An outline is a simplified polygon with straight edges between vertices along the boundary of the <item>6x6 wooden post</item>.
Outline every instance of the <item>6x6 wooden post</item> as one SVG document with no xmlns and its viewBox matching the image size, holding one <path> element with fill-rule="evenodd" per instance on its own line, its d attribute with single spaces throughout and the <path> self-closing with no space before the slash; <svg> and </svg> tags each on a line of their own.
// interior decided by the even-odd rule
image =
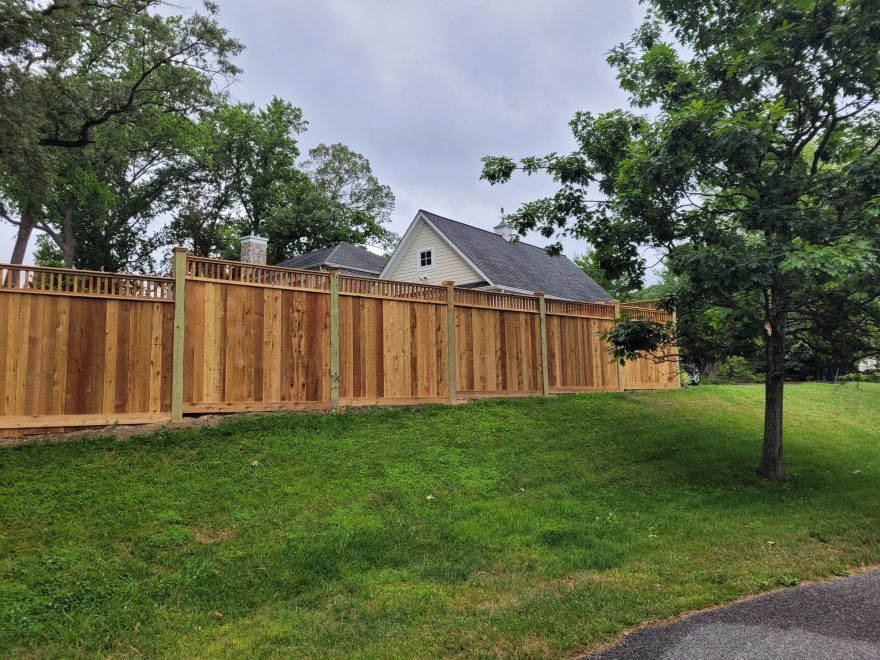
<svg viewBox="0 0 880 660">
<path fill-rule="evenodd" d="M 186 263 L 187 253 L 186 248 L 176 246 L 173 250 L 174 304 L 174 318 L 172 356 L 171 416 L 171 420 L 182 419 L 183 397 L 184 361 L 185 307 L 186 272 Z"/>
<path fill-rule="evenodd" d="M 339 404 L 340 375 L 339 364 L 339 270 L 335 268 L 328 268 L 330 283 L 330 325 L 329 329 L 330 339 L 330 402 L 331 408 L 338 408 Z"/>
<path fill-rule="evenodd" d="M 625 376 L 624 365 L 621 364 L 619 360 L 615 359 L 617 369 L 618 391 L 624 391 L 625 387 Z M 608 302 L 613 306 L 614 319 L 615 323 L 620 319 L 620 301 L 616 300 L 612 300 Z"/>
<path fill-rule="evenodd" d="M 448 369 L 448 392 L 450 402 L 455 401 L 457 397 L 457 359 L 456 336 L 455 309 L 455 300 L 454 281 L 446 280 L 441 283 L 447 288 L 447 345 L 448 349 L 447 353 Z"/>
<path fill-rule="evenodd" d="M 538 298 L 540 343 L 541 350 L 542 396 L 549 396 L 549 370 L 547 341 L 546 318 L 546 305 L 545 294 L 542 292 L 534 292 L 533 295 Z"/>
</svg>

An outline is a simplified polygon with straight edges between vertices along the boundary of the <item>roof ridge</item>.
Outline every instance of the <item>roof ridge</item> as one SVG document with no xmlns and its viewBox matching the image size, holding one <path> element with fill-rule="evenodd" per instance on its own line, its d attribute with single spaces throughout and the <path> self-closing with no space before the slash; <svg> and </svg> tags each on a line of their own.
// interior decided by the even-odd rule
<svg viewBox="0 0 880 660">
<path fill-rule="evenodd" d="M 325 260 L 326 261 L 333 257 L 343 241 L 337 241 L 330 246 L 330 250 L 327 254 Z"/>
<path fill-rule="evenodd" d="M 420 209 L 420 212 L 435 216 L 444 220 L 468 227 L 468 228 L 484 232 L 503 239 L 500 235 L 492 231 L 478 227 L 444 216 L 435 213 L 424 209 Z M 546 248 L 522 241 L 523 240 L 516 240 L 515 243 L 546 252 Z M 506 242 L 514 244 L 514 241 L 506 241 Z M 559 256 L 566 256 L 561 254 Z"/>
</svg>

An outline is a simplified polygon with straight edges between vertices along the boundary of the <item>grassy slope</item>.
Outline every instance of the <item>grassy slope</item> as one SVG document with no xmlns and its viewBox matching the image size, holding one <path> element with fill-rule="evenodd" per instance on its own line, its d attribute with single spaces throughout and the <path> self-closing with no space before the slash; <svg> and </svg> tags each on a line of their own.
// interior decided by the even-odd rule
<svg viewBox="0 0 880 660">
<path fill-rule="evenodd" d="M 556 656 L 607 639 L 627 626 L 784 584 L 880 560 L 880 386 L 798 385 L 787 389 L 787 461 L 793 480 L 784 486 L 762 483 L 752 474 L 759 455 L 762 390 L 758 387 L 703 387 L 681 392 L 612 394 L 477 403 L 459 407 L 232 419 L 216 428 L 161 434 L 125 442 L 99 441 L 0 450 L 0 652 L 68 656 L 75 645 L 80 653 L 329 656 L 503 655 Z"/>
</svg>

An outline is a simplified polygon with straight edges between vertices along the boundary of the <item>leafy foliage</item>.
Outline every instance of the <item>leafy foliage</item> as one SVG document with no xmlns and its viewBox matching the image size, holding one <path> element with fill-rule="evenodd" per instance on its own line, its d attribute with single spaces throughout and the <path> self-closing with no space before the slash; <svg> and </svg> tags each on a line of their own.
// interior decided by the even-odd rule
<svg viewBox="0 0 880 660">
<path fill-rule="evenodd" d="M 217 7 L 209 1 L 202 12 L 176 16 L 162 0 L 140 0 L 42 3 L 31 0 L 11 0 L 0 7 L 0 86 L 6 93 L 0 99 L 0 218 L 19 228 L 11 262 L 21 262 L 32 231 L 40 232 L 36 254 L 38 263 L 111 270 L 154 270 L 158 248 L 172 244 L 188 245 L 197 255 L 237 257 L 239 235 L 260 232 L 271 239 L 269 258 L 276 261 L 339 240 L 388 244 L 396 239 L 383 227 L 394 204 L 393 194 L 375 178 L 367 159 L 342 145 L 320 146 L 310 152 L 307 174 L 297 163 L 300 153 L 297 139 L 308 126 L 299 107 L 276 97 L 262 109 L 250 103 L 228 103 L 224 87 L 240 72 L 232 60 L 243 48 L 217 22 Z"/>
<path fill-rule="evenodd" d="M 625 364 L 627 360 L 635 360 L 669 345 L 671 341 L 670 328 L 665 324 L 647 319 L 630 317 L 624 314 L 615 325 L 601 333 L 602 338 L 609 342 L 612 356 L 621 364 Z"/>
<path fill-rule="evenodd" d="M 336 144 L 331 154 L 320 149 L 310 152 L 316 159 L 306 166 L 314 168 L 312 176 L 299 168 L 296 161 L 300 153 L 297 137 L 306 130 L 307 124 L 300 109 L 277 97 L 262 110 L 251 104 L 223 105 L 202 117 L 187 159 L 178 175 L 182 182 L 179 208 L 168 228 L 166 241 L 188 246 L 198 255 L 236 258 L 239 251 L 238 237 L 244 234 L 261 234 L 268 238 L 268 258 L 272 263 L 342 240 L 358 243 L 384 238 L 388 232 L 381 225 L 387 217 L 368 189 L 375 186 L 393 202 L 393 195 L 372 176 L 368 159 Z M 353 158 L 358 174 L 345 175 L 345 165 L 333 160 L 344 156 Z M 366 172 L 367 180 L 357 178 Z"/>
<path fill-rule="evenodd" d="M 876 350 L 880 313 L 880 279 L 875 275 L 880 243 L 880 5 L 829 0 L 806 4 L 783 1 L 728 3 L 652 0 L 649 15 L 630 41 L 613 48 L 608 58 L 631 101 L 632 111 L 618 110 L 599 115 L 579 112 L 569 125 L 579 146 L 575 153 L 514 161 L 507 157 L 485 157 L 483 177 L 493 183 L 505 183 L 518 168 L 529 175 L 544 169 L 560 184 L 555 196 L 526 204 L 509 218 L 520 231 L 537 230 L 547 237 L 564 234 L 587 239 L 601 255 L 601 264 L 610 277 L 630 276 L 639 269 L 638 248 L 646 245 L 666 255 L 668 268 L 681 281 L 673 304 L 697 315 L 713 309 L 724 310 L 725 323 L 763 344 L 766 380 L 766 421 L 761 473 L 782 479 L 782 398 L 787 340 L 811 341 L 850 363 Z"/>
<path fill-rule="evenodd" d="M 56 212 L 60 207 L 70 214 L 73 205 L 64 193 L 65 184 L 57 179 L 66 177 L 70 157 L 79 158 L 81 167 L 90 157 L 79 152 L 99 142 L 123 151 L 137 149 L 136 145 L 124 145 L 119 138 L 130 130 L 149 125 L 160 116 L 188 117 L 214 105 L 218 94 L 216 81 L 233 77 L 239 72 L 232 60 L 243 48 L 216 21 L 217 6 L 206 2 L 204 12 L 172 17 L 159 10 L 160 0 L 141 0 L 43 3 L 30 0 L 11 0 L 0 7 L 0 88 L 5 91 L 0 97 L 0 196 L 3 219 L 20 227 L 12 261 L 21 262 L 29 236 L 35 227 L 45 232 L 65 254 L 65 261 L 72 266 L 73 229 L 54 235 L 63 221 Z"/>
</svg>

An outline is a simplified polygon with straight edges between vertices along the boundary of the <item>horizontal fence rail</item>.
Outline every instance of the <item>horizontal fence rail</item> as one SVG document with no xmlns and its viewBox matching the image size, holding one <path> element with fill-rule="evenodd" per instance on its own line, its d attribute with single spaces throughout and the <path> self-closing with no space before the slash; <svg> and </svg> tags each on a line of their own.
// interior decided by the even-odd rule
<svg viewBox="0 0 880 660">
<path fill-rule="evenodd" d="M 0 430 L 4 436 L 118 423 L 140 424 L 178 418 L 183 414 L 326 409 L 337 406 L 388 405 L 449 402 L 461 397 L 531 396 L 551 393 L 673 388 L 678 386 L 676 354 L 651 356 L 619 366 L 611 360 L 603 335 L 621 314 L 665 323 L 674 316 L 657 309 L 654 300 L 629 303 L 568 301 L 455 287 L 391 281 L 190 256 L 176 249 L 173 278 L 0 264 L 0 387 Z"/>
<path fill-rule="evenodd" d="M 174 279 L 154 276 L 118 274 L 94 271 L 0 264 L 0 288 L 39 294 L 61 294 L 71 296 L 85 296 L 124 299 L 150 300 L 160 302 L 172 302 L 174 297 Z"/>
</svg>

